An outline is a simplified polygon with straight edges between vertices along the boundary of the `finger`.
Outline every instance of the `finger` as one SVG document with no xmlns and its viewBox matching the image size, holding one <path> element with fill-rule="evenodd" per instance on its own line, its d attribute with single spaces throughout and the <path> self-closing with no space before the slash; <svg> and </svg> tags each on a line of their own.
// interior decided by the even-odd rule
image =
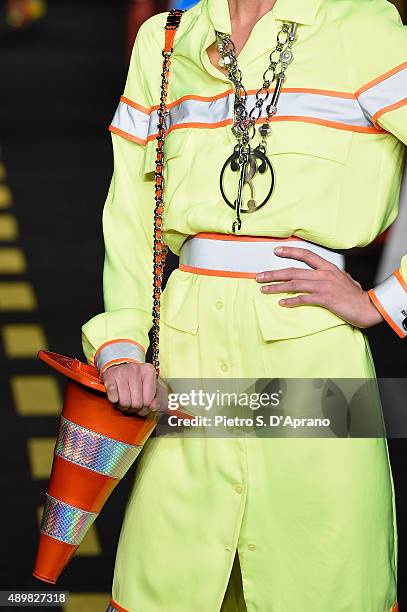
<svg viewBox="0 0 407 612">
<path fill-rule="evenodd" d="M 312 294 L 302 294 L 298 296 L 291 298 L 284 298 L 279 300 L 279 304 L 284 307 L 293 307 L 303 305 L 318 305 L 327 307 L 327 302 L 324 296 L 320 294 L 314 293 Z"/>
<path fill-rule="evenodd" d="M 104 379 L 104 385 L 107 393 L 107 397 L 109 401 L 113 404 L 117 403 L 119 398 L 118 390 L 116 381 L 114 376 L 109 376 Z"/>
<path fill-rule="evenodd" d="M 147 416 L 150 412 L 149 408 L 145 407 L 140 410 L 137 411 L 138 416 Z"/>
<path fill-rule="evenodd" d="M 156 394 L 152 402 L 149 407 L 151 410 L 163 412 L 163 411 L 168 410 L 168 394 L 169 392 L 167 386 L 159 380 L 157 382 Z"/>
<path fill-rule="evenodd" d="M 280 257 L 286 257 L 298 260 L 308 264 L 311 268 L 329 270 L 338 270 L 337 266 L 318 255 L 309 249 L 292 247 L 275 247 L 274 252 Z"/>
<path fill-rule="evenodd" d="M 154 367 L 152 364 L 147 364 L 141 369 L 142 392 L 142 406 L 146 407 L 150 406 L 155 396 L 156 392 L 156 375 Z"/>
<path fill-rule="evenodd" d="M 305 269 L 293 267 L 277 270 L 267 270 L 256 275 L 256 281 L 261 282 L 287 281 L 292 279 L 315 280 L 323 280 L 328 278 L 329 272 L 325 270 Z"/>
<path fill-rule="evenodd" d="M 131 398 L 131 406 L 134 412 L 134 408 L 136 411 L 144 407 L 143 401 L 142 380 L 141 374 L 140 374 L 138 369 L 135 369 L 132 373 L 128 380 Z"/>
<path fill-rule="evenodd" d="M 274 283 L 270 285 L 263 285 L 260 290 L 263 293 L 273 294 L 287 292 L 301 292 L 310 293 L 318 291 L 321 292 L 321 281 L 297 280 L 290 281 L 279 283 Z"/>
<path fill-rule="evenodd" d="M 132 402 L 130 388 L 127 379 L 117 379 L 118 397 L 118 404 L 120 409 L 128 410 L 131 406 Z"/>
</svg>

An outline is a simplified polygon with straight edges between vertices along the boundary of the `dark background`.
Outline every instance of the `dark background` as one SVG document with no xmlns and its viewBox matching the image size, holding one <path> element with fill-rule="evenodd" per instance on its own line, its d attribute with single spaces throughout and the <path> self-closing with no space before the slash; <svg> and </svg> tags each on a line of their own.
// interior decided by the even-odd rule
<svg viewBox="0 0 407 612">
<path fill-rule="evenodd" d="M 12 244 L 22 249 L 27 261 L 27 270 L 17 275 L 0 273 L 0 282 L 26 280 L 36 293 L 37 305 L 33 310 L 22 312 L 0 308 L 0 329 L 7 325 L 31 323 L 40 325 L 50 348 L 60 353 L 82 358 L 80 326 L 103 309 L 101 278 L 103 259 L 101 215 L 112 171 L 111 144 L 107 128 L 124 85 L 128 41 L 127 8 L 126 0 L 100 1 L 59 0 L 51 3 L 44 19 L 21 31 L 8 29 L 3 18 L 0 27 L 0 143 L 7 176 L 0 181 L 12 190 L 12 204 L 0 214 L 11 214 L 18 220 L 19 236 Z M 57 425 L 57 416 L 23 417 L 16 413 L 10 378 L 15 375 L 48 374 L 45 367 L 34 358 L 8 358 L 0 336 L 0 429 L 2 437 L 0 447 L 1 534 L 0 555 L 0 589 L 25 589 L 46 590 L 50 587 L 31 578 L 38 528 L 36 509 L 42 502 L 48 481 L 33 478 L 27 447 L 28 438 L 55 438 Z M 103 610 L 101 603 L 110 590 L 117 540 L 131 474 L 125 478 L 106 505 L 96 525 L 102 553 L 75 558 L 58 582 L 58 588 L 88 596 L 74 600 L 65 610 Z M 407 442 L 403 439 L 389 441 L 397 497 L 399 540 L 399 599 L 401 610 L 407 597 L 405 586 L 407 571 L 406 487 Z M 386 324 L 368 331 L 379 377 L 406 377 L 406 346 Z M 347 269 L 367 288 L 372 285 L 381 250 L 380 244 L 349 256 Z M 99 594 L 100 599 L 91 599 L 93 593 Z"/>
</svg>

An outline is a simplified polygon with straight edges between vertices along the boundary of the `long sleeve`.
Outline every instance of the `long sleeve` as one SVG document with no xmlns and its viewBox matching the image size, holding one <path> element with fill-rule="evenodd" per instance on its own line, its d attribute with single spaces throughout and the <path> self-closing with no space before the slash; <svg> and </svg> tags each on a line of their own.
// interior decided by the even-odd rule
<svg viewBox="0 0 407 612">
<path fill-rule="evenodd" d="M 96 365 L 100 372 L 116 363 L 134 361 L 143 363 L 148 343 L 148 333 L 152 323 L 153 259 L 154 174 L 146 172 L 146 154 L 153 155 L 154 141 L 147 147 L 149 132 L 153 122 L 151 108 L 153 104 L 151 85 L 146 84 L 145 68 L 153 66 L 159 77 L 161 65 L 159 44 L 164 35 L 163 24 L 166 16 L 162 14 L 147 21 L 139 31 L 134 47 L 125 89 L 111 126 L 114 161 L 114 171 L 102 216 L 105 251 L 103 274 L 103 291 L 105 312 L 95 316 L 82 326 L 82 341 L 84 353 L 89 363 Z"/>
<path fill-rule="evenodd" d="M 351 62 L 354 68 L 357 87 L 356 95 L 365 115 L 380 129 L 395 136 L 402 143 L 407 144 L 407 27 L 403 25 L 395 6 L 384 0 L 374 0 L 368 3 L 361 1 L 361 23 L 355 23 L 351 36 L 356 44 Z M 401 260 L 400 267 L 381 283 L 369 291 L 369 296 L 384 318 L 401 338 L 407 337 L 407 253 Z M 364 28 L 364 47 L 360 47 L 360 40 L 357 36 L 358 27 Z M 395 186 L 395 194 L 399 193 L 399 186 Z"/>
</svg>

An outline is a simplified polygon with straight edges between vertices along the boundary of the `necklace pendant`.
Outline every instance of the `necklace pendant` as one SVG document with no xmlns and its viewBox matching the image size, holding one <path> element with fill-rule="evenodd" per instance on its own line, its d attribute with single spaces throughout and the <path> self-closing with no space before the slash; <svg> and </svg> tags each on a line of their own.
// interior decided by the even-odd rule
<svg viewBox="0 0 407 612">
<path fill-rule="evenodd" d="M 253 150 L 249 146 L 243 149 L 237 144 L 233 153 L 224 163 L 220 177 L 220 187 L 222 196 L 227 205 L 236 211 L 237 222 L 240 218 L 240 214 L 250 214 L 258 211 L 268 202 L 274 190 L 275 180 L 274 169 L 261 144 Z M 262 175 L 262 186 L 255 186 L 257 175 Z M 236 186 L 237 172 L 238 174 L 238 181 Z"/>
</svg>

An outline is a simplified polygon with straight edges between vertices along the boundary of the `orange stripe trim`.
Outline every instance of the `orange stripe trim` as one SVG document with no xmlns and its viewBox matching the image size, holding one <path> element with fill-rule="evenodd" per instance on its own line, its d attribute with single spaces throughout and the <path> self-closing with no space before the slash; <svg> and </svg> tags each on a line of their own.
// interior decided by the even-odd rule
<svg viewBox="0 0 407 612">
<path fill-rule="evenodd" d="M 380 83 L 388 78 L 393 75 L 407 67 L 407 62 L 405 62 L 388 71 L 371 81 L 364 85 L 355 92 L 355 95 L 358 96 L 362 93 L 374 86 Z"/>
<path fill-rule="evenodd" d="M 121 358 L 123 359 L 118 358 L 110 361 L 105 364 L 100 371 L 100 374 L 104 373 L 110 366 L 121 363 L 124 365 L 127 363 L 132 362 L 141 364 L 142 362 L 133 358 L 129 358 L 125 357 L 127 358 Z M 126 359 L 125 360 L 125 361 L 122 360 Z"/>
<path fill-rule="evenodd" d="M 407 292 L 407 282 L 403 277 L 400 271 L 401 270 L 395 270 L 394 273 L 395 276 L 405 291 Z"/>
<path fill-rule="evenodd" d="M 311 94 L 322 95 L 332 97 L 337 97 L 349 99 L 356 99 L 356 95 L 351 92 L 341 92 L 330 90 L 317 89 L 307 88 L 291 88 L 287 87 L 282 89 L 282 93 L 307 93 Z M 253 94 L 257 93 L 256 90 L 250 90 L 249 94 Z M 274 89 L 269 91 L 274 92 Z"/>
<path fill-rule="evenodd" d="M 392 612 L 399 612 L 399 607 L 397 602 L 396 602 L 391 611 Z"/>
<path fill-rule="evenodd" d="M 306 88 L 291 88 L 287 87 L 282 89 L 282 93 L 305 93 L 350 99 L 356 99 L 357 97 L 355 93 L 351 92 L 345 92 L 330 90 Z M 185 101 L 192 100 L 207 102 L 209 102 L 224 98 L 234 93 L 234 89 L 229 89 L 224 92 L 222 92 L 213 96 L 203 96 L 195 94 L 187 94 L 175 100 L 167 105 L 167 108 L 171 108 Z M 154 105 L 147 109 L 122 96 L 123 101 L 129 100 L 129 104 L 134 107 L 149 113 L 159 108 L 159 105 Z M 248 95 L 253 95 L 257 93 L 257 90 L 247 90 Z M 267 90 L 271 93 L 274 93 L 274 88 Z"/>
<path fill-rule="evenodd" d="M 111 340 L 104 343 L 99 347 L 95 353 L 94 358 L 95 361 L 100 352 L 107 346 L 113 344 L 126 342 L 124 343 L 130 343 L 135 345 L 141 349 L 146 354 L 146 350 L 142 345 L 135 341 L 131 339 L 113 339 L 115 340 Z"/>
<path fill-rule="evenodd" d="M 386 131 L 382 129 L 374 127 L 365 127 L 352 125 L 339 122 L 313 118 L 300 116 L 274 116 L 270 122 L 279 121 L 295 121 L 311 123 L 348 131 L 366 133 L 383 133 Z M 265 122 L 267 120 L 262 118 L 257 123 Z"/>
<path fill-rule="evenodd" d="M 299 237 L 294 236 L 281 238 L 277 237 L 248 236 L 242 235 L 237 235 L 217 233 L 207 233 L 201 232 L 191 237 L 196 238 L 201 238 L 217 240 L 227 241 L 260 242 L 266 242 L 273 241 L 271 242 L 282 241 L 304 241 Z"/>
<path fill-rule="evenodd" d="M 121 606 L 111 598 L 110 601 L 111 605 L 115 607 L 119 612 L 130 612 L 127 609 Z"/>
<path fill-rule="evenodd" d="M 349 131 L 365 133 L 386 133 L 382 128 L 355 126 L 332 121 L 322 120 L 307 117 L 297 116 L 274 116 L 271 121 L 294 121 L 318 124 L 328 127 Z M 215 123 L 185 123 L 172 126 L 168 131 L 168 133 L 172 132 L 173 130 L 192 127 L 194 128 L 211 129 L 233 124 L 233 119 L 229 119 L 224 121 Z M 156 139 L 156 133 L 148 137 L 147 142 Z M 261 118 L 255 122 L 259 124 L 265 122 L 266 118 Z"/>
<path fill-rule="evenodd" d="M 178 125 L 174 125 L 168 129 L 167 134 L 175 130 L 185 128 L 191 127 L 198 128 L 211 129 L 233 124 L 233 118 L 214 123 L 197 123 L 193 122 L 180 124 Z M 156 139 L 157 134 L 153 134 L 148 137 L 146 143 Z"/>
<path fill-rule="evenodd" d="M 227 271 L 221 270 L 215 270 L 184 265 L 180 265 L 179 270 L 187 272 L 190 272 L 201 275 L 214 276 L 220 277 L 241 278 L 253 279 L 256 278 L 256 273 L 246 272 Z"/>
<path fill-rule="evenodd" d="M 124 96 L 121 96 L 119 100 L 134 108 L 148 115 L 150 115 L 152 111 L 152 108 L 148 108 L 141 105 Z"/>
<path fill-rule="evenodd" d="M 227 97 L 232 94 L 233 94 L 234 90 L 230 89 L 214 96 L 203 96 L 192 94 L 188 94 L 168 104 L 167 103 L 167 108 L 171 108 L 185 101 L 192 100 L 207 102 L 210 102 Z M 160 106 L 156 105 L 150 108 L 153 110 L 157 110 Z"/>
<path fill-rule="evenodd" d="M 379 301 L 375 294 L 373 289 L 370 289 L 368 292 L 369 297 L 373 303 L 387 322 L 397 334 L 400 338 L 404 338 L 406 334 L 401 331 L 401 330 L 392 318 Z"/>
<path fill-rule="evenodd" d="M 109 131 L 114 133 L 136 143 L 145 146 L 148 140 L 144 140 L 130 134 L 112 125 L 108 127 Z M 156 137 L 155 135 L 154 138 Z"/>
<path fill-rule="evenodd" d="M 386 113 L 401 107 L 407 104 L 407 98 L 405 98 L 397 102 L 392 104 L 385 107 L 378 111 L 372 116 L 372 120 L 374 124 L 378 127 L 380 127 L 376 122 L 379 117 Z"/>
</svg>

